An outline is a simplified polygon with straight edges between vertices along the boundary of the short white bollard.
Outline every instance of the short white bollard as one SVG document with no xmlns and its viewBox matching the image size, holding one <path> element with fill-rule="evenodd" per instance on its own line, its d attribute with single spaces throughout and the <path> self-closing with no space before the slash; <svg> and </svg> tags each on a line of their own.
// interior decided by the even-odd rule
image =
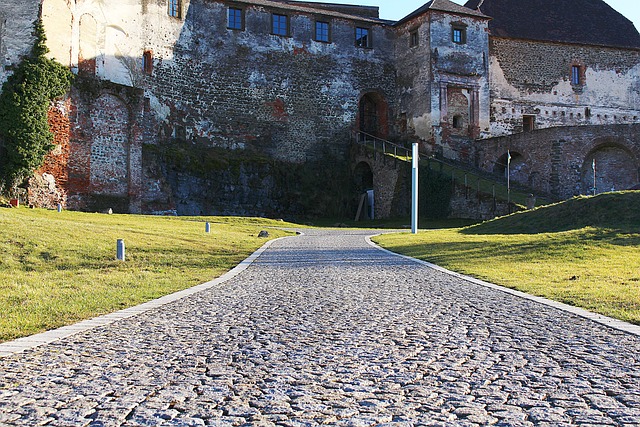
<svg viewBox="0 0 640 427">
<path fill-rule="evenodd" d="M 117 241 L 116 256 L 117 260 L 124 261 L 125 261 L 125 244 L 123 239 L 118 239 Z"/>
<path fill-rule="evenodd" d="M 206 233 L 210 233 L 210 224 L 211 223 L 207 222 L 205 224 L 205 231 Z"/>
<path fill-rule="evenodd" d="M 59 202 L 57 206 L 57 211 L 58 213 L 62 212 L 62 206 Z"/>
</svg>

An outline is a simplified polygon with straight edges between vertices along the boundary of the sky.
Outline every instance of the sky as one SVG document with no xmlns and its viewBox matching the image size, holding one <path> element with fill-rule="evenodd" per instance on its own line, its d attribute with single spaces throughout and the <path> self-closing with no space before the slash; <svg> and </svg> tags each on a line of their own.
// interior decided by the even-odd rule
<svg viewBox="0 0 640 427">
<path fill-rule="evenodd" d="M 380 19 L 399 20 L 420 7 L 429 0 L 317 0 L 329 3 L 341 3 L 377 6 L 380 8 Z M 609 5 L 634 23 L 635 27 L 640 31 L 640 5 L 638 0 L 603 0 Z M 463 5 L 468 0 L 452 0 L 453 2 Z"/>
</svg>

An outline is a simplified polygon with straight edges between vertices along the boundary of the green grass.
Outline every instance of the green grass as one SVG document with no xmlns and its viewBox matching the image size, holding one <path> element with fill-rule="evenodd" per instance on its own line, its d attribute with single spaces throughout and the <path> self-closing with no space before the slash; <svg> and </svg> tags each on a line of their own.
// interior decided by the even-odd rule
<svg viewBox="0 0 640 427">
<path fill-rule="evenodd" d="M 267 240 L 256 236 L 259 231 L 268 227 L 292 226 L 288 223 L 258 218 L 204 217 L 197 218 L 91 214 L 65 211 L 61 213 L 46 210 L 21 208 L 0 210 L 0 342 L 50 329 L 141 303 L 215 278 L 232 268 Z M 117 239 L 124 239 L 126 247 L 126 262 L 115 260 Z M 287 232 L 269 227 L 271 237 L 285 236 Z M 211 233 L 205 233 L 205 220 L 211 223 Z"/>
<path fill-rule="evenodd" d="M 494 283 L 576 306 L 640 325 L 640 191 L 603 194 L 595 197 L 583 197 L 463 228 L 421 231 L 417 236 L 406 233 L 380 236 L 373 239 L 387 249 L 432 262 L 443 267 Z"/>
</svg>

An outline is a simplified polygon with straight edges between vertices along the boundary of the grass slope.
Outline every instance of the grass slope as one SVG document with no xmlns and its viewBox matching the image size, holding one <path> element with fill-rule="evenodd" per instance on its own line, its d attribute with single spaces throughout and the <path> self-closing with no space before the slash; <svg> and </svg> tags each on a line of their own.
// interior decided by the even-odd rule
<svg viewBox="0 0 640 427">
<path fill-rule="evenodd" d="M 518 290 L 545 297 L 634 323 L 640 324 L 640 191 L 602 194 L 595 197 L 583 197 L 530 211 L 523 212 L 461 229 L 427 230 L 415 235 L 401 234 L 378 236 L 374 240 L 390 250 L 432 262 L 452 270 Z"/>
<path fill-rule="evenodd" d="M 106 215 L 19 208 L 0 210 L 0 341 L 28 335 L 141 303 L 216 278 L 236 265 L 264 243 L 266 239 L 257 237 L 258 232 L 266 227 L 292 225 L 281 222 L 257 218 L 204 217 L 200 218 L 123 215 Z M 125 239 L 127 260 L 123 262 L 115 260 L 116 239 Z M 269 228 L 272 237 L 285 236 L 287 232 Z M 205 233 L 205 221 L 211 222 L 211 233 Z"/>
<path fill-rule="evenodd" d="M 511 215 L 466 228 L 463 232 L 477 234 L 525 234 L 566 231 L 590 227 L 604 228 L 630 232 L 640 232 L 640 191 L 626 191 L 622 192 L 604 193 L 594 197 L 586 196 L 579 196 L 566 201 L 542 207 L 529 211 L 524 211 Z"/>
</svg>

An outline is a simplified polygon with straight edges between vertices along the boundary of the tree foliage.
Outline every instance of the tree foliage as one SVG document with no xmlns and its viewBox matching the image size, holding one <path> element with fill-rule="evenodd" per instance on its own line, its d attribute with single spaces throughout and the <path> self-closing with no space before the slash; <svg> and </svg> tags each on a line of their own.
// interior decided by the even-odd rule
<svg viewBox="0 0 640 427">
<path fill-rule="evenodd" d="M 48 119 L 48 111 L 52 101 L 63 96 L 70 90 L 72 75 L 66 67 L 46 57 L 48 50 L 42 20 L 34 22 L 35 43 L 29 56 L 24 59 L 4 84 L 0 96 L 0 189 L 11 190 L 19 185 L 43 164 L 45 156 L 54 148 L 53 135 L 49 128 Z"/>
</svg>

